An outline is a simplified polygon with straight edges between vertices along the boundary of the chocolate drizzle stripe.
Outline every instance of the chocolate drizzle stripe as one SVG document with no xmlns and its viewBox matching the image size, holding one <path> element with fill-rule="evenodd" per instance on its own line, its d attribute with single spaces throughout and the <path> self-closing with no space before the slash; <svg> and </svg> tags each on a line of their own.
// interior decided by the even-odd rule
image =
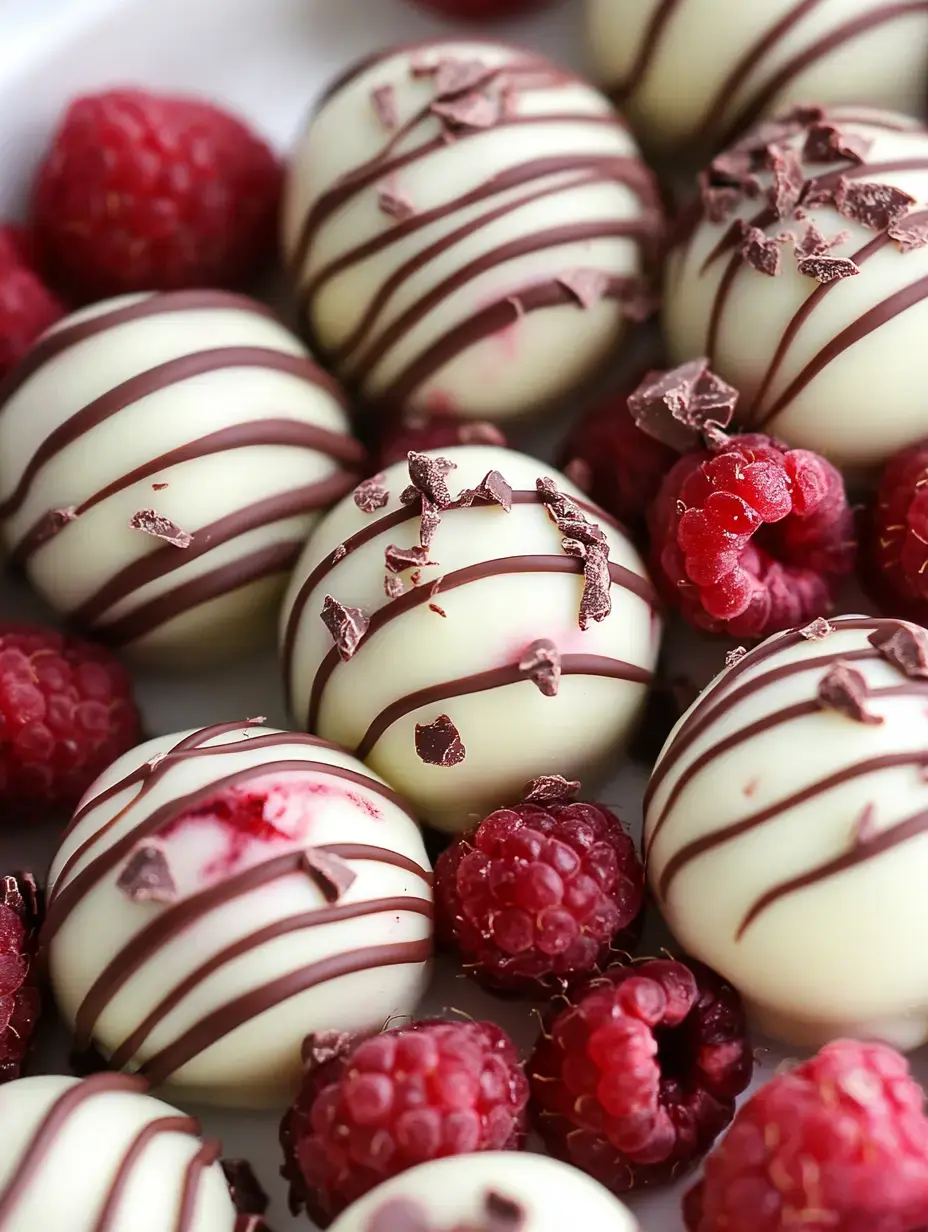
<svg viewBox="0 0 928 1232">
<path fill-rule="evenodd" d="M 624 81 L 610 89 L 610 96 L 616 104 L 622 104 L 630 98 L 646 78 L 656 55 L 661 41 L 668 28 L 675 11 L 679 9 L 682 0 L 657 0 L 651 19 L 639 45 L 638 53 Z"/>
<path fill-rule="evenodd" d="M 175 1133 L 198 1137 L 200 1133 L 200 1125 L 194 1118 L 181 1116 L 159 1118 L 142 1127 L 124 1155 L 112 1179 L 101 1211 L 93 1227 L 93 1232 L 110 1232 L 119 1216 L 119 1206 L 135 1165 L 153 1140 L 162 1134 Z"/>
<path fill-rule="evenodd" d="M 16 1167 L 0 1192 L 0 1228 L 11 1221 L 16 1205 L 21 1201 L 30 1182 L 36 1178 L 60 1133 L 65 1129 L 70 1119 L 83 1104 L 100 1094 L 113 1092 L 146 1093 L 149 1083 L 143 1077 L 114 1074 L 98 1074 L 72 1086 L 62 1093 L 49 1110 L 23 1149 Z"/>
<path fill-rule="evenodd" d="M 365 948 L 330 956 L 298 971 L 284 976 L 238 998 L 203 1018 L 181 1036 L 145 1062 L 139 1071 L 155 1086 L 165 1082 L 191 1060 L 238 1027 L 301 993 L 342 976 L 389 966 L 423 964 L 433 956 L 431 939 L 422 940 Z"/>
<path fill-rule="evenodd" d="M 690 863 L 702 856 L 727 844 L 778 817 L 788 810 L 809 802 L 835 788 L 883 770 L 909 766 L 915 767 L 928 765 L 928 749 L 895 754 L 888 754 L 872 758 L 844 768 L 741 820 L 685 845 L 668 861 L 661 874 L 658 884 L 658 895 L 661 900 L 666 901 L 674 881 Z"/>
<path fill-rule="evenodd" d="M 400 698 L 382 710 L 371 722 L 355 751 L 355 755 L 362 761 L 367 757 L 387 730 L 400 719 L 421 708 L 460 697 L 520 683 L 536 688 L 515 663 L 429 686 Z M 651 681 L 651 673 L 644 668 L 610 657 L 594 655 L 568 654 L 561 657 L 561 677 L 578 676 L 598 677 L 646 685 Z"/>
<path fill-rule="evenodd" d="M 151 1034 L 177 1006 L 205 980 L 229 963 L 279 938 L 319 926 L 350 919 L 359 919 L 386 913 L 419 915 L 431 920 L 434 905 L 427 899 L 408 897 L 391 897 L 321 909 L 279 920 L 227 947 L 193 971 L 164 998 L 114 1052 L 109 1063 L 113 1068 L 122 1069 L 132 1061 Z"/>
<path fill-rule="evenodd" d="M 876 837 L 805 873 L 775 886 L 758 899 L 747 912 L 737 930 L 736 939 L 740 941 L 747 930 L 763 913 L 778 902 L 793 895 L 867 863 L 928 832 L 928 810 L 923 810 L 881 831 Z"/>
<path fill-rule="evenodd" d="M 28 497 L 33 481 L 44 466 L 84 435 L 143 398 L 202 375 L 241 368 L 257 368 L 290 375 L 311 385 L 328 389 L 330 380 L 312 360 L 268 348 L 252 347 L 227 347 L 198 352 L 163 363 L 116 386 L 80 409 L 44 439 L 27 463 L 13 492 L 0 503 L 0 517 L 7 518 L 19 511 Z"/>
<path fill-rule="evenodd" d="M 582 576 L 584 564 L 581 559 L 564 555 L 535 555 L 498 558 L 467 566 L 442 576 L 439 580 L 439 593 L 444 594 L 468 584 L 497 577 L 521 574 L 560 574 Z M 360 652 L 377 632 L 405 614 L 432 601 L 431 587 L 425 585 L 408 591 L 373 613 L 369 625 L 356 653 Z M 306 726 L 311 731 L 316 726 L 325 688 L 341 661 L 337 647 L 333 647 L 321 662 L 314 676 L 310 694 Z M 613 583 L 630 591 L 650 605 L 651 598 L 643 578 L 622 566 L 609 561 L 610 576 Z"/>
<path fill-rule="evenodd" d="M 42 339 L 0 385 L 0 409 L 31 376 L 47 363 L 69 349 L 119 326 L 170 313 L 195 310 L 226 309 L 239 310 L 274 321 L 279 320 L 269 308 L 247 297 L 217 290 L 190 290 L 153 294 L 133 304 L 113 309 L 82 322 L 60 328 Z"/>
<path fill-rule="evenodd" d="M 203 1142 L 187 1166 L 181 1197 L 177 1220 L 175 1226 L 176 1232 L 192 1232 L 197 1211 L 201 1175 L 218 1160 L 222 1152 L 222 1145 L 219 1140 L 210 1139 Z"/>
</svg>

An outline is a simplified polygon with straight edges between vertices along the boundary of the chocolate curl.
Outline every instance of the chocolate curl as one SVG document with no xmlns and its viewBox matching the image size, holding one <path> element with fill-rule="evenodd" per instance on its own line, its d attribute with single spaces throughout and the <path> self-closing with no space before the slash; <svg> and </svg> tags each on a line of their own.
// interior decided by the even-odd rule
<svg viewBox="0 0 928 1232">
<path fill-rule="evenodd" d="M 164 848 L 152 842 L 147 842 L 134 849 L 117 880 L 117 886 L 129 900 L 135 903 L 147 903 L 172 904 L 178 900 L 177 888 Z"/>
<path fill-rule="evenodd" d="M 649 372 L 627 400 L 629 412 L 639 429 L 660 442 L 682 454 L 698 448 L 708 430 L 722 432 L 731 424 L 739 398 L 738 391 L 711 372 L 708 358 L 700 358 L 683 364 L 672 370 Z"/>
</svg>

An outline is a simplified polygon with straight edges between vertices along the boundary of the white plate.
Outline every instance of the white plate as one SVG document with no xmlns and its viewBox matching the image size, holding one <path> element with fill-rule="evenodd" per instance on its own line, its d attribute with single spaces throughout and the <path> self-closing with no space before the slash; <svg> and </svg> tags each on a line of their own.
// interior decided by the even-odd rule
<svg viewBox="0 0 928 1232">
<path fill-rule="evenodd" d="M 23 208 L 30 175 L 53 123 L 74 93 L 116 84 L 138 84 L 200 93 L 238 109 L 283 150 L 291 143 L 314 99 L 329 78 L 366 51 L 395 42 L 453 32 L 448 24 L 427 18 L 401 0 L 0 0 L 0 219 Z M 272 723 L 287 726 L 274 656 L 270 653 L 231 672 L 217 671 L 194 681 L 138 675 L 137 684 L 147 730 L 154 735 L 259 713 Z M 197 1110 L 207 1133 L 222 1137 L 226 1155 L 249 1157 L 274 1202 L 268 1217 L 273 1232 L 308 1228 L 307 1222 L 287 1214 L 284 1188 L 278 1178 L 277 1116 Z M 457 1008 L 472 1016 L 496 1018 L 528 1049 L 538 1029 L 530 1007 L 501 1004 L 449 971 L 440 971 L 423 1012 L 435 1013 Z M 580 69 L 583 64 L 579 0 L 566 0 L 541 17 L 498 27 L 500 36 L 530 44 Z M 0 834 L 0 870 L 30 864 L 44 874 L 54 842 L 54 829 L 48 827 L 13 836 Z M 680 1232 L 679 1188 L 628 1200 L 646 1232 Z M 637 831 L 640 827 L 641 771 L 626 770 L 603 796 Z M 5 579 L 0 584 L 0 619 L 31 617 L 50 619 L 37 602 Z M 64 1069 L 64 1035 L 44 1047 L 40 1062 L 47 1070 Z M 781 1057 L 759 1048 L 758 1079 L 767 1078 Z M 711 667 L 701 655 L 704 678 L 723 662 L 724 646 L 711 650 Z"/>
</svg>

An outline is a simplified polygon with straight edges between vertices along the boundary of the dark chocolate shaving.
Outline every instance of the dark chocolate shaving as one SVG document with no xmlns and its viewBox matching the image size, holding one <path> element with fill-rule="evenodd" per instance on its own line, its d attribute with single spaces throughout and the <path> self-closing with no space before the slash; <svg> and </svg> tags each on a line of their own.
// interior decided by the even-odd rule
<svg viewBox="0 0 928 1232">
<path fill-rule="evenodd" d="M 808 625 L 799 630 L 801 637 L 808 641 L 819 641 L 823 640 L 832 634 L 835 630 L 833 625 L 826 619 L 822 617 L 818 617 Z"/>
<path fill-rule="evenodd" d="M 172 521 L 152 509 L 136 511 L 131 518 L 128 525 L 131 529 L 138 530 L 164 541 L 178 548 L 185 549 L 193 542 L 193 535 L 183 530 Z"/>
<path fill-rule="evenodd" d="M 792 217 L 801 197 L 805 184 L 805 176 L 798 156 L 794 150 L 788 148 L 782 149 L 771 147 L 768 152 L 769 164 L 773 174 L 773 182 L 769 190 L 769 199 L 777 219 L 788 219 Z"/>
<path fill-rule="evenodd" d="M 415 747 L 418 756 L 425 764 L 446 767 L 454 766 L 464 761 L 467 752 L 461 741 L 459 732 L 449 716 L 442 714 L 430 725 L 415 724 Z"/>
<path fill-rule="evenodd" d="M 400 189 L 394 180 L 388 180 L 378 185 L 378 201 L 379 209 L 385 214 L 397 221 L 402 222 L 414 216 L 416 212 L 415 207 L 410 197 Z"/>
<path fill-rule="evenodd" d="M 923 216 L 914 214 L 910 216 L 905 216 L 889 228 L 889 235 L 897 244 L 901 253 L 906 253 L 920 249 L 928 245 L 928 220 Z M 918 217 L 922 221 L 914 221 Z"/>
<path fill-rule="evenodd" d="M 769 277 L 779 276 L 781 270 L 781 245 L 783 241 L 781 237 L 769 237 L 757 226 L 744 226 L 740 250 L 742 257 L 753 269 Z"/>
<path fill-rule="evenodd" d="M 138 903 L 150 902 L 168 904 L 176 902 L 178 898 L 177 887 L 164 849 L 155 843 L 146 842 L 135 849 L 128 859 L 117 881 L 117 886 L 130 901 Z"/>
<path fill-rule="evenodd" d="M 797 243 L 795 248 L 797 259 L 827 255 L 836 247 L 851 239 L 850 231 L 842 231 L 829 238 L 824 236 L 815 224 L 810 221 L 807 225 L 804 233 Z"/>
<path fill-rule="evenodd" d="M 832 123 L 819 123 L 812 126 L 807 134 L 802 156 L 804 161 L 812 163 L 832 163 L 845 160 L 859 165 L 864 163 L 873 143 L 868 139 L 856 133 L 845 133 Z"/>
<path fill-rule="evenodd" d="M 581 782 L 568 780 L 561 774 L 538 776 L 525 784 L 522 791 L 522 802 L 539 804 L 566 803 L 577 799 L 581 790 Z"/>
<path fill-rule="evenodd" d="M 421 498 L 420 523 L 420 544 L 424 549 L 429 547 L 440 524 L 440 510 L 423 494 Z"/>
<path fill-rule="evenodd" d="M 390 133 L 398 127 L 399 120 L 396 96 L 396 91 L 392 85 L 386 84 L 372 90 L 371 97 L 371 102 L 376 116 L 383 128 Z"/>
<path fill-rule="evenodd" d="M 359 1036 L 353 1033 L 330 1030 L 311 1034 L 305 1037 L 301 1046 L 301 1059 L 306 1070 L 313 1070 L 329 1063 L 342 1055 L 358 1041 Z"/>
<path fill-rule="evenodd" d="M 738 188 L 728 185 L 713 185 L 709 173 L 702 173 L 699 180 L 700 193 L 706 218 L 711 223 L 718 225 L 723 223 L 734 213 L 743 197 L 743 192 Z"/>
<path fill-rule="evenodd" d="M 484 85 L 496 75 L 497 70 L 477 59 L 466 60 L 449 57 L 441 60 L 435 70 L 435 87 L 436 95 L 439 100 L 447 100 L 462 94 L 472 92 Z"/>
<path fill-rule="evenodd" d="M 883 718 L 869 711 L 866 706 L 869 691 L 866 679 L 861 673 L 845 664 L 840 662 L 831 667 L 820 683 L 818 689 L 818 699 L 822 708 L 833 710 L 854 721 L 870 725 L 878 725 L 883 723 Z"/>
<path fill-rule="evenodd" d="M 593 622 L 603 621 L 611 612 L 611 574 L 609 568 L 609 549 L 600 526 L 589 521 L 573 500 L 559 490 L 552 479 L 545 477 L 536 481 L 536 488 L 550 516 L 562 534 L 562 549 L 569 555 L 582 559 L 584 563 L 584 587 L 579 610 L 579 627 L 585 632 Z"/>
<path fill-rule="evenodd" d="M 405 589 L 402 579 L 395 575 L 387 574 L 384 578 L 384 591 L 387 598 L 393 600 L 398 598 L 403 595 Z"/>
<path fill-rule="evenodd" d="M 800 274 L 814 279 L 821 284 L 825 285 L 829 283 L 859 274 L 860 270 L 856 263 L 851 259 L 826 255 L 817 255 L 798 258 L 797 267 Z"/>
<path fill-rule="evenodd" d="M 369 620 L 360 609 L 346 606 L 337 601 L 330 595 L 326 595 L 320 616 L 330 633 L 342 660 L 347 661 L 353 656 L 369 626 Z"/>
<path fill-rule="evenodd" d="M 589 268 L 578 268 L 559 275 L 557 281 L 577 302 L 585 310 L 592 308 L 604 298 L 609 288 L 610 278 L 602 271 Z"/>
<path fill-rule="evenodd" d="M 628 409 L 639 430 L 682 454 L 697 447 L 708 426 L 723 431 L 732 422 L 739 396 L 737 391 L 710 371 L 708 358 L 690 361 L 672 370 L 649 372 L 627 400 Z"/>
<path fill-rule="evenodd" d="M 446 618 L 447 614 L 445 610 L 438 605 L 434 603 L 429 603 L 428 606 L 431 611 L 437 614 L 442 617 Z"/>
<path fill-rule="evenodd" d="M 305 870 L 317 885 L 328 903 L 335 903 L 347 892 L 356 880 L 357 876 L 343 859 L 333 854 L 311 847 L 303 851 L 302 860 Z"/>
<path fill-rule="evenodd" d="M 354 503 L 361 512 L 372 513 L 386 506 L 389 501 L 389 492 L 384 485 L 385 476 L 381 473 L 364 480 L 355 489 L 353 495 Z"/>
<path fill-rule="evenodd" d="M 495 505 L 502 508 L 507 512 L 511 512 L 513 489 L 498 470 L 490 470 L 475 489 L 466 489 L 460 493 L 457 503 L 463 507 L 470 507 L 476 500 L 485 505 Z"/>
<path fill-rule="evenodd" d="M 841 176 L 835 191 L 834 200 L 836 208 L 845 217 L 875 231 L 885 231 L 898 222 L 916 201 L 909 194 L 891 185 L 879 183 L 853 180 Z"/>
<path fill-rule="evenodd" d="M 887 662 L 900 671 L 908 678 L 917 679 L 928 678 L 928 633 L 921 629 L 900 622 L 891 628 L 882 627 L 870 634 L 868 640 Z"/>
<path fill-rule="evenodd" d="M 245 1159 L 222 1159 L 220 1163 L 227 1182 L 235 1210 L 241 1215 L 263 1216 L 269 1207 L 269 1199 L 259 1182 L 250 1164 Z"/>
<path fill-rule="evenodd" d="M 339 544 L 334 550 L 331 557 L 332 564 L 336 564 L 347 556 L 347 547 L 343 544 Z"/>
<path fill-rule="evenodd" d="M 455 464 L 444 458 L 435 458 L 423 453 L 411 451 L 408 455 L 408 463 L 409 475 L 412 487 L 430 502 L 439 511 L 450 507 L 453 502 L 445 477 L 451 470 L 455 469 Z"/>
<path fill-rule="evenodd" d="M 431 112 L 440 118 L 452 134 L 468 130 L 478 131 L 491 129 L 498 123 L 501 115 L 501 103 L 499 98 L 478 92 L 471 92 L 447 101 L 437 101 L 431 105 Z"/>
<path fill-rule="evenodd" d="M 396 545 L 389 545 L 385 550 L 385 563 L 388 570 L 393 573 L 400 573 L 412 568 L 429 566 L 438 563 L 430 560 L 428 550 L 421 546 L 415 546 L 408 548 L 403 548 Z"/>
<path fill-rule="evenodd" d="M 40 519 L 34 533 L 34 540 L 37 546 L 41 546 L 53 538 L 71 523 L 77 520 L 79 516 L 76 511 L 76 506 L 48 510 Z"/>
<path fill-rule="evenodd" d="M 580 604 L 579 623 L 581 631 L 586 631 L 592 623 L 601 622 L 609 616 L 612 610 L 611 593 L 611 577 L 609 566 L 608 548 L 601 544 L 587 546 L 584 558 L 584 589 Z"/>
<path fill-rule="evenodd" d="M 561 671 L 561 663 L 560 654 L 556 645 L 548 639 L 538 639 L 529 645 L 520 660 L 518 666 L 521 673 L 530 679 L 544 696 L 552 697 L 557 696 Z"/>
<path fill-rule="evenodd" d="M 151 486 L 153 491 L 159 491 L 167 489 L 170 485 L 166 482 L 162 482 L 158 483 L 153 483 Z"/>
</svg>

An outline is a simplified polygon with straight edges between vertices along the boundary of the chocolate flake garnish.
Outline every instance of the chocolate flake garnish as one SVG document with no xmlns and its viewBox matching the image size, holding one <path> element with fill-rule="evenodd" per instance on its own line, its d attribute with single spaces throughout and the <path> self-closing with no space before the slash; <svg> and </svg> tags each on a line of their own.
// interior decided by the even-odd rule
<svg viewBox="0 0 928 1232">
<path fill-rule="evenodd" d="M 448 57 L 439 62 L 435 71 L 435 87 L 436 95 L 439 100 L 451 99 L 458 95 L 471 92 L 483 85 L 496 74 L 496 70 L 480 60 L 465 60 Z"/>
<path fill-rule="evenodd" d="M 853 843 L 855 847 L 864 846 L 873 840 L 880 832 L 877 822 L 877 813 L 875 803 L 869 802 L 863 809 L 855 822 L 853 832 Z"/>
<path fill-rule="evenodd" d="M 794 150 L 772 147 L 768 152 L 769 163 L 773 173 L 773 182 L 769 191 L 769 198 L 777 219 L 787 219 L 792 217 L 805 185 L 805 176 L 798 156 Z"/>
<path fill-rule="evenodd" d="M 558 284 L 568 291 L 585 311 L 592 308 L 604 298 L 609 288 L 610 282 L 609 276 L 602 271 L 590 268 L 578 268 L 559 275 L 557 279 Z"/>
<path fill-rule="evenodd" d="M 700 192 L 706 218 L 711 223 L 718 225 L 726 221 L 737 208 L 743 195 L 740 189 L 730 185 L 714 185 L 711 181 L 711 174 L 703 172 L 699 180 Z"/>
<path fill-rule="evenodd" d="M 386 506 L 389 501 L 389 492 L 384 485 L 385 476 L 381 473 L 362 481 L 355 489 L 353 495 L 354 503 L 361 512 L 372 513 Z"/>
<path fill-rule="evenodd" d="M 928 245 L 928 220 L 923 217 L 921 221 L 913 221 L 918 216 L 914 215 L 904 216 L 896 223 L 889 228 L 889 235 L 897 244 L 901 253 L 906 253 L 920 249 Z"/>
<path fill-rule="evenodd" d="M 852 180 L 842 176 L 835 191 L 834 199 L 836 208 L 845 217 L 875 231 L 884 231 L 896 224 L 916 201 L 907 193 L 891 185 L 880 183 Z"/>
<path fill-rule="evenodd" d="M 384 591 L 387 598 L 391 600 L 399 598 L 404 592 L 404 585 L 402 579 L 395 575 L 387 574 L 384 578 Z"/>
<path fill-rule="evenodd" d="M 444 458 L 434 458 L 426 454 L 412 451 L 408 454 L 408 465 L 410 481 L 414 489 L 427 498 L 429 502 L 439 510 L 447 509 L 453 502 L 445 477 L 451 470 L 455 469 L 455 464 Z"/>
<path fill-rule="evenodd" d="M 345 544 L 339 544 L 334 550 L 331 557 L 331 563 L 336 564 L 348 555 Z"/>
<path fill-rule="evenodd" d="M 744 226 L 740 250 L 742 257 L 754 270 L 770 277 L 778 276 L 781 271 L 781 237 L 767 237 L 761 229 L 755 226 Z"/>
<path fill-rule="evenodd" d="M 856 263 L 851 259 L 826 255 L 816 255 L 798 258 L 797 267 L 800 274 L 814 279 L 823 285 L 859 274 L 860 270 Z"/>
<path fill-rule="evenodd" d="M 178 548 L 185 549 L 189 547 L 193 541 L 193 535 L 183 530 L 172 521 L 152 509 L 136 511 L 131 518 L 128 525 L 131 529 L 138 530 L 164 541 Z"/>
<path fill-rule="evenodd" d="M 739 646 L 727 652 L 725 659 L 725 666 L 730 668 L 742 660 L 748 652 L 745 647 Z"/>
<path fill-rule="evenodd" d="M 346 862 L 336 855 L 313 848 L 308 848 L 302 852 L 302 861 L 305 869 L 321 891 L 327 902 L 331 904 L 337 902 L 350 888 L 358 877 Z"/>
<path fill-rule="evenodd" d="M 581 782 L 568 780 L 560 774 L 538 776 L 524 785 L 522 792 L 522 802 L 539 804 L 558 803 L 566 803 L 574 800 L 580 795 Z"/>
<path fill-rule="evenodd" d="M 421 498 L 420 525 L 420 543 L 423 548 L 429 547 L 440 524 L 440 510 L 423 494 Z"/>
<path fill-rule="evenodd" d="M 818 617 L 808 625 L 799 630 L 801 636 L 804 640 L 811 641 L 820 641 L 825 639 L 835 631 L 833 625 L 826 619 L 822 617 Z"/>
<path fill-rule="evenodd" d="M 911 679 L 928 679 L 928 635 L 924 630 L 901 623 L 890 629 L 880 628 L 870 634 L 868 640 L 887 662 Z"/>
<path fill-rule="evenodd" d="M 603 621 L 611 612 L 611 574 L 609 568 L 609 551 L 601 528 L 588 520 L 573 500 L 559 490 L 552 479 L 546 477 L 536 480 L 536 488 L 551 517 L 563 535 L 562 548 L 569 555 L 582 559 L 584 563 L 584 588 L 579 609 L 579 627 L 585 632 L 593 622 Z"/>
<path fill-rule="evenodd" d="M 452 133 L 462 130 L 471 130 L 475 131 L 492 129 L 498 122 L 501 115 L 501 99 L 478 92 L 471 92 L 447 101 L 437 101 L 431 105 L 431 112 L 438 116 Z"/>
<path fill-rule="evenodd" d="M 305 1068 L 311 1070 L 327 1064 L 340 1056 L 358 1040 L 358 1036 L 352 1033 L 330 1030 L 311 1034 L 304 1038 L 301 1048 L 301 1058 Z"/>
<path fill-rule="evenodd" d="M 552 697 L 557 696 L 561 671 L 561 663 L 560 654 L 556 645 L 548 639 L 538 639 L 527 647 L 520 660 L 518 666 L 521 673 L 530 679 L 544 696 Z"/>
<path fill-rule="evenodd" d="M 369 626 L 369 620 L 360 609 L 346 606 L 337 601 L 330 595 L 326 595 L 320 616 L 332 636 L 340 656 L 346 662 L 353 656 Z"/>
<path fill-rule="evenodd" d="M 584 589 L 581 601 L 579 616 L 579 626 L 582 631 L 586 631 L 593 622 L 600 622 L 608 617 L 612 611 L 611 594 L 611 577 L 609 566 L 608 548 L 600 544 L 587 546 L 584 561 Z"/>
<path fill-rule="evenodd" d="M 415 747 L 418 756 L 425 764 L 446 767 L 451 767 L 461 763 L 465 759 L 466 751 L 456 727 L 448 715 L 442 714 L 430 725 L 415 724 Z"/>
<path fill-rule="evenodd" d="M 466 489 L 460 493 L 457 503 L 464 507 L 470 507 L 476 500 L 485 505 L 496 505 L 502 508 L 506 513 L 511 512 L 513 489 L 498 470 L 490 470 L 475 489 Z"/>
<path fill-rule="evenodd" d="M 844 133 L 835 125 L 828 123 L 819 123 L 812 126 L 807 134 L 802 156 L 804 161 L 812 163 L 830 163 L 846 160 L 858 164 L 864 163 L 873 143 L 868 139 L 854 133 Z"/>
<path fill-rule="evenodd" d="M 411 568 L 428 566 L 438 564 L 429 559 L 429 554 L 426 548 L 419 546 L 404 548 L 394 545 L 389 545 L 385 550 L 385 563 L 388 570 L 396 575 Z"/>
<path fill-rule="evenodd" d="M 428 606 L 431 611 L 441 616 L 442 617 L 447 618 L 447 614 L 445 610 L 438 605 L 434 603 L 429 603 Z"/>
<path fill-rule="evenodd" d="M 883 718 L 868 711 L 866 705 L 868 694 L 868 686 L 865 677 L 858 671 L 840 662 L 831 667 L 820 683 L 818 689 L 818 701 L 823 708 L 833 710 L 854 721 L 870 725 L 878 725 L 883 723 Z"/>
<path fill-rule="evenodd" d="M 708 358 L 689 361 L 672 370 L 649 372 L 627 400 L 628 409 L 637 427 L 651 437 L 681 453 L 688 451 L 698 444 L 701 436 L 710 425 L 717 430 L 724 430 L 732 421 L 739 396 L 737 391 L 710 371 Z"/>
<path fill-rule="evenodd" d="M 259 1182 L 250 1164 L 244 1159 L 221 1159 L 221 1164 L 235 1209 L 240 1215 L 261 1216 L 265 1214 L 269 1206 L 269 1199 Z"/>
<path fill-rule="evenodd" d="M 166 482 L 162 482 L 158 483 L 153 483 L 151 486 L 153 491 L 159 491 L 167 489 L 170 485 Z"/>
<path fill-rule="evenodd" d="M 377 188 L 379 210 L 400 223 L 416 215 L 416 210 L 410 197 L 400 189 L 394 179 L 390 179 L 379 184 Z"/>
<path fill-rule="evenodd" d="M 152 842 L 146 842 L 139 846 L 129 857 L 117 881 L 117 886 L 130 901 L 138 903 L 151 902 L 169 904 L 177 902 L 177 887 L 171 872 L 167 857 L 162 847 Z"/>
<path fill-rule="evenodd" d="M 40 520 L 36 528 L 35 539 L 37 545 L 41 545 L 53 538 L 69 524 L 77 520 L 79 516 L 76 511 L 76 507 L 70 506 L 47 511 Z"/>
<path fill-rule="evenodd" d="M 397 128 L 399 121 L 395 89 L 391 84 L 385 84 L 374 89 L 371 94 L 371 102 L 377 118 L 384 129 L 389 132 L 393 131 Z"/>
<path fill-rule="evenodd" d="M 826 238 L 814 223 L 810 221 L 803 235 L 796 245 L 796 253 L 797 259 L 825 255 L 838 246 L 851 238 L 850 232 L 844 231 L 838 233 L 830 238 Z"/>
</svg>

